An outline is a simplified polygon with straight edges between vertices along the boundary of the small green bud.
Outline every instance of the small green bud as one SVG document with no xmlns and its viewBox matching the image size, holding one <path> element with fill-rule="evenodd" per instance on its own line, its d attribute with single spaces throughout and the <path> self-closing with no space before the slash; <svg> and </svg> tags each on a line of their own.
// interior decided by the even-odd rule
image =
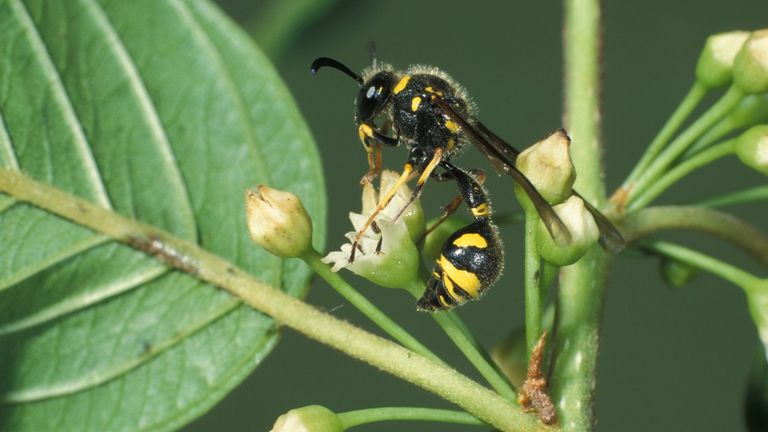
<svg viewBox="0 0 768 432">
<path fill-rule="evenodd" d="M 316 405 L 310 405 L 304 407 L 293 409 L 282 415 L 277 419 L 270 432 L 340 432 L 344 431 L 342 423 L 338 416 L 333 412 L 322 406 Z"/>
<path fill-rule="evenodd" d="M 282 258 L 297 257 L 311 248 L 312 230 L 312 222 L 300 199 L 294 194 L 259 185 L 256 190 L 247 190 L 245 196 L 247 225 L 252 239 L 269 252 Z"/>
<path fill-rule="evenodd" d="M 355 230 L 346 234 L 350 242 L 341 246 L 340 250 L 331 252 L 321 260 L 325 263 L 333 265 L 332 272 L 345 268 L 360 276 L 365 278 L 378 285 L 389 288 L 404 288 L 417 279 L 420 260 L 414 237 L 419 238 L 424 231 L 423 211 L 418 200 L 414 201 L 399 219 L 392 221 L 410 198 L 412 193 L 408 187 L 402 186 L 384 210 L 379 213 L 375 219 L 375 225 L 368 228 L 361 239 L 353 263 L 349 261 L 356 232 L 360 230 L 374 210 L 381 194 L 376 192 L 371 183 L 365 183 L 363 191 L 363 214 L 350 213 L 349 216 Z M 381 176 L 381 187 L 391 186 L 394 182 L 390 177 L 397 177 L 396 172 L 384 171 Z M 415 235 L 411 233 L 410 225 L 414 227 Z"/>
<path fill-rule="evenodd" d="M 559 129 L 543 140 L 536 143 L 523 151 L 517 156 L 516 167 L 524 174 L 547 201 L 552 204 L 562 203 L 572 192 L 572 188 L 576 175 L 570 154 L 570 139 L 563 129 Z M 520 187 L 516 187 L 516 193 L 522 205 L 529 211 L 532 204 Z"/>
<path fill-rule="evenodd" d="M 733 72 L 735 84 L 746 93 L 763 93 L 768 91 L 768 29 L 753 32 L 746 41 L 734 60 Z"/>
<path fill-rule="evenodd" d="M 666 283 L 675 288 L 680 288 L 698 275 L 698 269 L 680 261 L 669 257 L 663 256 L 660 260 L 660 271 L 663 279 Z"/>
<path fill-rule="evenodd" d="M 764 174 L 768 175 L 768 125 L 758 125 L 747 130 L 738 137 L 735 146 L 738 157 L 745 164 Z"/>
<path fill-rule="evenodd" d="M 699 58 L 696 70 L 696 78 L 698 82 L 708 88 L 718 88 L 729 84 L 733 79 L 733 65 L 735 57 L 750 34 L 749 32 L 743 31 L 731 31 L 710 36 L 707 40 Z"/>
<path fill-rule="evenodd" d="M 758 331 L 758 335 L 766 350 L 768 356 L 768 279 L 759 279 L 754 284 L 749 286 L 743 286 L 747 296 L 748 306 L 754 322 Z"/>
<path fill-rule="evenodd" d="M 745 97 L 734 110 L 729 113 L 723 121 L 728 121 L 734 128 L 747 127 L 763 123 L 768 122 L 768 94 L 753 94 Z"/>
<path fill-rule="evenodd" d="M 593 216 L 586 208 L 582 199 L 576 196 L 571 196 L 568 200 L 553 207 L 554 210 L 568 229 L 571 235 L 570 242 L 562 246 L 557 244 L 549 234 L 543 222 L 539 221 L 536 234 L 538 250 L 544 260 L 558 266 L 564 266 L 572 264 L 579 260 L 599 239 L 599 231 Z"/>
</svg>

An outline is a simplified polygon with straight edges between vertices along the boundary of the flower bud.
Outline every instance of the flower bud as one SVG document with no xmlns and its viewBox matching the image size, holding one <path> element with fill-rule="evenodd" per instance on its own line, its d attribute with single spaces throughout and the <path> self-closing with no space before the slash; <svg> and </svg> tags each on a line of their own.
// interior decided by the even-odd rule
<svg viewBox="0 0 768 432">
<path fill-rule="evenodd" d="M 716 88 L 724 86 L 730 83 L 733 79 L 733 65 L 735 57 L 750 34 L 749 32 L 743 31 L 731 31 L 710 36 L 707 40 L 699 58 L 696 70 L 696 78 L 698 82 L 708 88 Z"/>
<path fill-rule="evenodd" d="M 517 157 L 516 166 L 530 181 L 544 198 L 551 204 L 557 204 L 563 202 L 572 192 L 572 188 L 576 175 L 570 154 L 570 139 L 563 129 L 559 130 L 521 152 Z M 516 193 L 521 203 L 527 210 L 531 210 L 532 204 L 520 187 L 516 187 Z"/>
<path fill-rule="evenodd" d="M 747 297 L 748 306 L 754 322 L 758 331 L 758 335 L 762 343 L 766 350 L 768 356 L 768 279 L 755 280 L 755 284 L 744 287 Z"/>
<path fill-rule="evenodd" d="M 412 191 L 406 186 L 401 186 L 389 204 L 376 217 L 373 224 L 364 232 L 353 262 L 349 262 L 356 233 L 360 230 L 375 209 L 381 195 L 368 182 L 363 189 L 363 214 L 350 213 L 350 219 L 355 230 L 346 234 L 350 242 L 341 246 L 339 251 L 330 252 L 322 261 L 328 264 L 333 264 L 332 271 L 337 271 L 344 268 L 381 286 L 389 288 L 404 288 L 418 278 L 419 254 L 414 238 L 419 238 L 424 231 L 423 211 L 418 200 L 414 201 L 397 220 L 393 221 L 399 212 L 411 197 Z M 380 189 L 386 193 L 386 187 L 391 187 L 398 175 L 390 171 L 382 172 Z"/>
<path fill-rule="evenodd" d="M 768 91 L 768 29 L 753 32 L 746 41 L 734 60 L 733 72 L 735 84 L 746 93 L 763 93 Z"/>
<path fill-rule="evenodd" d="M 751 128 L 738 137 L 735 146 L 736 152 L 740 160 L 745 164 L 764 174 L 768 175 L 768 125 L 759 125 Z"/>
<path fill-rule="evenodd" d="M 593 216 L 586 208 L 582 199 L 576 196 L 571 196 L 568 200 L 553 207 L 556 213 L 568 229 L 571 235 L 570 241 L 564 245 L 557 245 L 549 234 L 543 222 L 539 221 L 536 234 L 538 250 L 544 260 L 558 266 L 564 266 L 572 264 L 579 260 L 599 239 L 599 231 Z"/>
<path fill-rule="evenodd" d="M 269 252 L 277 256 L 285 258 L 298 256 L 311 248 L 312 228 L 312 223 L 309 216 L 300 199 L 295 194 L 259 185 L 256 190 L 247 190 L 245 195 L 247 224 L 252 239 Z"/>
<path fill-rule="evenodd" d="M 662 256 L 660 260 L 660 270 L 663 280 L 669 285 L 675 288 L 680 288 L 698 275 L 698 269 L 676 259 L 665 256 Z"/>
<path fill-rule="evenodd" d="M 753 94 L 745 97 L 734 110 L 729 113 L 722 121 L 727 122 L 735 129 L 738 128 L 749 127 L 754 125 L 768 122 L 768 94 Z"/>
<path fill-rule="evenodd" d="M 301 407 L 302 408 L 293 409 L 282 415 L 277 419 L 270 432 L 340 432 L 344 431 L 342 423 L 338 416 L 333 412 L 322 406 L 316 405 Z"/>
</svg>

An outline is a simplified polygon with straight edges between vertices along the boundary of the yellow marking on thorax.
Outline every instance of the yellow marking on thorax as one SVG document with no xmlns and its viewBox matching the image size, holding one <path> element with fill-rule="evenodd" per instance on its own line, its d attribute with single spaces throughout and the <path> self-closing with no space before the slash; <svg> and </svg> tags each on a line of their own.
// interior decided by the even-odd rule
<svg viewBox="0 0 768 432">
<path fill-rule="evenodd" d="M 447 142 L 447 150 L 450 151 L 454 148 L 456 143 L 454 139 L 452 138 L 450 138 Z"/>
<path fill-rule="evenodd" d="M 431 94 L 435 94 L 439 96 L 443 96 L 444 95 L 443 92 L 439 91 L 435 91 L 432 86 L 427 86 L 425 89 L 425 91 Z M 434 96 L 433 97 L 434 99 Z"/>
<path fill-rule="evenodd" d="M 488 243 L 486 239 L 481 235 L 476 233 L 468 233 L 460 236 L 460 237 L 453 241 L 453 245 L 460 247 L 471 247 L 484 248 L 488 247 Z"/>
<path fill-rule="evenodd" d="M 411 110 L 415 113 L 418 109 L 420 105 L 422 100 L 421 97 L 417 96 L 413 98 L 411 102 Z"/>
<path fill-rule="evenodd" d="M 438 294 L 438 300 L 442 307 L 445 308 L 450 308 L 451 305 L 448 302 L 444 296 L 440 294 L 439 296 Z"/>
<path fill-rule="evenodd" d="M 397 94 L 403 90 L 404 90 L 412 76 L 406 75 L 397 83 L 393 90 L 393 94 Z"/>
<path fill-rule="evenodd" d="M 442 255 L 440 257 L 440 266 L 445 274 L 455 283 L 472 297 L 477 297 L 482 284 L 477 276 L 473 273 L 465 270 L 461 270 L 456 267 Z"/>
<path fill-rule="evenodd" d="M 451 120 L 446 120 L 444 124 L 447 129 L 454 133 L 458 133 L 460 129 L 460 128 L 456 123 Z"/>
<path fill-rule="evenodd" d="M 488 206 L 487 203 L 483 203 L 471 209 L 473 216 L 478 217 L 483 216 L 487 216 L 489 212 Z"/>
</svg>

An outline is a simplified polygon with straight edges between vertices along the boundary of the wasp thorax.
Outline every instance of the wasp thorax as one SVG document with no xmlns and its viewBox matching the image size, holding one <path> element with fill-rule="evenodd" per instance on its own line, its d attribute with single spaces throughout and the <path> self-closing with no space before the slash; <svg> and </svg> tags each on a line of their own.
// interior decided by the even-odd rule
<svg viewBox="0 0 768 432">
<path fill-rule="evenodd" d="M 368 121 L 380 113 L 390 99 L 392 84 L 394 80 L 394 75 L 388 71 L 384 71 L 375 75 L 370 79 L 364 83 L 359 92 L 356 101 L 357 112 L 356 115 L 356 121 L 361 122 Z"/>
</svg>

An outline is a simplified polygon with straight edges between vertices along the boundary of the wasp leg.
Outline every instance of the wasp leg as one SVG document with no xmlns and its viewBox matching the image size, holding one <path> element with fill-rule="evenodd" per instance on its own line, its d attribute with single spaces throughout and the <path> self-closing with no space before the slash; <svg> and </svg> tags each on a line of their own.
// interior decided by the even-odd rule
<svg viewBox="0 0 768 432">
<path fill-rule="evenodd" d="M 435 169 L 443 160 L 444 149 L 440 148 L 436 148 L 431 159 L 424 168 L 420 170 L 421 173 L 418 179 L 414 190 L 406 204 L 402 207 L 393 220 L 393 221 L 397 221 L 404 212 L 421 194 L 428 178 L 430 177 Z"/>
<path fill-rule="evenodd" d="M 456 211 L 463 201 L 462 195 L 458 194 L 445 206 L 443 208 L 443 213 L 434 224 L 427 228 L 417 243 L 422 243 L 427 236 L 441 225 L 451 215 Z M 473 169 L 468 172 L 482 185 L 484 182 L 486 177 L 484 171 L 480 169 Z M 449 171 L 433 176 L 438 181 L 446 181 L 455 179 L 455 176 Z"/>
<path fill-rule="evenodd" d="M 490 208 L 486 194 L 479 182 L 468 172 L 446 162 L 442 164 L 456 180 L 462 198 L 467 204 L 474 218 L 473 222 L 452 234 L 445 242 L 433 272 L 433 277 L 422 296 L 417 302 L 418 310 L 437 311 L 449 309 L 481 296 L 500 276 L 503 268 L 503 249 L 496 228 L 491 219 Z"/>
<path fill-rule="evenodd" d="M 355 255 L 361 239 L 365 232 L 370 226 L 378 215 L 390 202 L 399 188 L 408 181 L 413 171 L 413 166 L 410 162 L 405 164 L 403 171 L 398 179 L 391 188 L 379 202 L 371 214 L 366 222 L 356 234 L 355 238 L 352 245 L 352 251 L 349 258 L 350 263 L 354 262 Z"/>
<path fill-rule="evenodd" d="M 359 137 L 367 153 L 369 167 L 369 171 L 364 175 L 360 182 L 361 184 L 365 184 L 371 181 L 379 175 L 382 166 L 381 147 L 384 146 L 393 147 L 398 145 L 398 139 L 383 134 L 377 131 L 371 123 L 361 122 L 358 127 L 358 131 Z"/>
</svg>

